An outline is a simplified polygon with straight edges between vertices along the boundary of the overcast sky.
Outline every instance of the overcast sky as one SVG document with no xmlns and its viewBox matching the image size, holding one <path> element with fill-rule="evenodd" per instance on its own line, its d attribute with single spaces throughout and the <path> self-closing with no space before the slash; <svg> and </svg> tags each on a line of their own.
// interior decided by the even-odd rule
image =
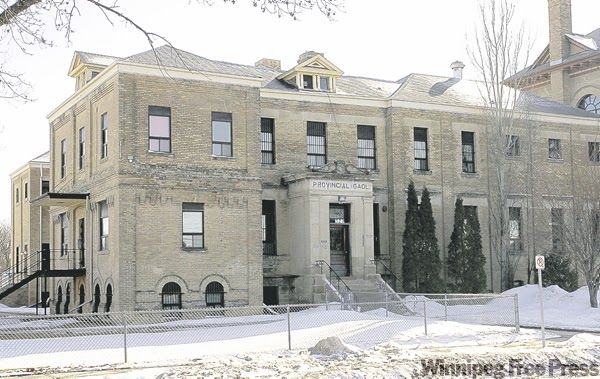
<svg viewBox="0 0 600 379">
<path fill-rule="evenodd" d="M 292 68 L 301 52 L 312 49 L 321 52 L 347 74 L 395 80 L 414 72 L 451 76 L 450 63 L 457 59 L 466 62 L 465 77 L 475 77 L 466 52 L 468 34 L 472 34 L 476 20 L 478 0 L 346 0 L 343 12 L 338 13 L 334 22 L 315 12 L 304 12 L 298 21 L 262 13 L 251 6 L 251 0 L 237 0 L 236 5 L 224 4 L 219 0 L 211 7 L 197 4 L 192 0 L 129 0 L 120 2 L 121 10 L 145 28 L 165 36 L 177 47 L 207 58 L 251 65 L 262 57 L 280 59 L 284 69 Z M 57 32 L 49 33 L 55 42 L 55 47 L 33 50 L 31 55 L 24 55 L 8 45 L 7 40 L 0 41 L 0 56 L 13 70 L 22 72 L 33 87 L 31 94 L 35 101 L 27 104 L 0 100 L 0 220 L 10 220 L 10 181 L 9 174 L 48 149 L 48 126 L 46 115 L 73 92 L 74 80 L 66 75 L 75 50 L 125 57 L 148 49 L 148 44 L 140 33 L 118 21 L 113 27 L 99 11 L 82 3 L 81 14 L 74 22 L 75 32 L 69 45 Z M 532 56 L 536 57 L 548 41 L 547 0 L 519 0 L 520 14 L 534 41 Z M 600 26 L 600 0 L 573 0 L 573 32 L 585 34 Z"/>
</svg>

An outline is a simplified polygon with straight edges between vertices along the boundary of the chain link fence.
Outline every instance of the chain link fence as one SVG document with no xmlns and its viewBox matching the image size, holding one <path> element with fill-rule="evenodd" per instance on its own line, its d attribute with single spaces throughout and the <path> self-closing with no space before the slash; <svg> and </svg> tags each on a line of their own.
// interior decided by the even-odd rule
<svg viewBox="0 0 600 379">
<path fill-rule="evenodd" d="M 254 352 L 309 348 L 324 338 L 338 335 L 345 343 L 365 348 L 388 341 L 405 343 L 421 338 L 427 338 L 435 324 L 445 320 L 473 324 L 513 326 L 518 332 L 518 314 L 516 297 L 510 296 L 485 296 L 431 295 L 399 294 L 396 298 L 369 302 L 310 304 L 268 306 L 125 312 L 40 316 L 20 315 L 3 315 L 0 319 L 0 368 L 12 368 L 77 364 L 101 364 L 163 360 L 168 359 L 191 359 L 203 355 L 225 355 Z M 441 333 L 449 327 L 442 325 L 437 333 Z"/>
</svg>

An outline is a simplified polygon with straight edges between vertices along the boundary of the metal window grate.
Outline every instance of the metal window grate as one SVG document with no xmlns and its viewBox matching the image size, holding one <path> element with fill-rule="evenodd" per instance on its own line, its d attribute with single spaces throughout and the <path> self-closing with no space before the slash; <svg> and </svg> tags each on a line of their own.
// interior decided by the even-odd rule
<svg viewBox="0 0 600 379">
<path fill-rule="evenodd" d="M 322 122 L 318 122 L 308 121 L 307 126 L 307 157 L 309 166 L 323 166 L 327 163 L 326 148 L 326 123 Z"/>
<path fill-rule="evenodd" d="M 358 163 L 357 167 L 372 170 L 376 169 L 376 151 L 375 130 L 375 126 L 361 125 L 357 125 L 357 135 Z"/>
<path fill-rule="evenodd" d="M 464 132 L 464 130 L 461 134 L 462 144 L 462 162 L 463 172 L 468 173 L 475 173 L 475 160 L 474 137 L 474 132 Z"/>
<path fill-rule="evenodd" d="M 274 119 L 270 118 L 261 118 L 261 164 L 275 164 L 275 149 L 274 126 Z"/>
</svg>

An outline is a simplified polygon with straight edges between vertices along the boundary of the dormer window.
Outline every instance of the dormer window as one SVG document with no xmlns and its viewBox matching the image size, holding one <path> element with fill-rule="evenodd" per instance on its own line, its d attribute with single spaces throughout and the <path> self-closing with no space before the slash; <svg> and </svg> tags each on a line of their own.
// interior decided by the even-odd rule
<svg viewBox="0 0 600 379">
<path fill-rule="evenodd" d="M 311 75 L 307 75 L 305 73 L 302 77 L 303 79 L 303 88 L 306 89 L 314 89 L 314 77 Z"/>
<path fill-rule="evenodd" d="M 342 76 L 343 72 L 332 63 L 325 58 L 323 54 L 312 51 L 308 51 L 299 56 L 298 65 L 276 77 L 282 81 L 301 90 L 329 92 L 335 92 L 336 88 L 336 80 Z"/>
</svg>

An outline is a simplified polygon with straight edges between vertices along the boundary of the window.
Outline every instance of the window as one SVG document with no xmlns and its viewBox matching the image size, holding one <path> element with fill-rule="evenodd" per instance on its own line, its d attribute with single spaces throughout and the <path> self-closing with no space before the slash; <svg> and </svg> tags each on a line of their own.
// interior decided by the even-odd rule
<svg viewBox="0 0 600 379">
<path fill-rule="evenodd" d="M 261 164 L 275 164 L 275 150 L 274 127 L 274 119 L 270 118 L 261 118 Z"/>
<path fill-rule="evenodd" d="M 319 85 L 321 90 L 325 91 L 329 91 L 330 89 L 329 82 L 330 78 L 325 76 L 320 76 L 319 79 Z"/>
<path fill-rule="evenodd" d="M 173 282 L 169 282 L 163 286 L 161 295 L 162 299 L 162 309 L 182 309 L 182 296 L 181 287 L 177 283 Z"/>
<path fill-rule="evenodd" d="M 263 286 L 263 303 L 268 306 L 272 306 L 279 305 L 279 290 L 277 286 Z"/>
<path fill-rule="evenodd" d="M 274 200 L 262 200 L 262 231 L 263 253 L 265 255 L 276 255 L 276 222 L 275 224 L 276 216 L 275 212 L 276 208 L 276 204 Z"/>
<path fill-rule="evenodd" d="M 66 140 L 62 139 L 60 143 L 60 177 L 61 179 L 65 178 L 66 174 Z"/>
<path fill-rule="evenodd" d="M 564 248 L 563 242 L 564 240 L 563 236 L 564 230 L 564 218 L 563 209 L 559 208 L 551 208 L 551 221 L 552 243 L 552 251 L 555 253 L 564 253 Z"/>
<path fill-rule="evenodd" d="M 110 312 L 110 309 L 112 302 L 113 293 L 111 284 L 108 284 L 106 290 L 106 298 L 105 307 L 105 312 Z"/>
<path fill-rule="evenodd" d="M 307 148 L 308 166 L 323 166 L 327 163 L 326 150 L 326 123 L 318 122 L 308 121 L 307 126 Z"/>
<path fill-rule="evenodd" d="M 561 143 L 561 139 L 548 139 L 548 158 L 551 159 L 562 159 Z"/>
<path fill-rule="evenodd" d="M 85 288 L 83 284 L 81 284 L 79 290 L 79 302 L 77 311 L 78 313 L 82 313 L 83 311 L 83 305 L 85 302 Z"/>
<path fill-rule="evenodd" d="M 464 214 L 465 220 L 470 217 L 474 218 L 477 217 L 477 206 L 473 206 L 466 205 L 462 207 L 465 209 L 464 210 Z"/>
<path fill-rule="evenodd" d="M 70 284 L 68 284 L 66 285 L 65 296 L 65 301 L 63 306 L 63 310 L 64 314 L 68 314 L 69 313 L 70 299 Z"/>
<path fill-rule="evenodd" d="M 359 125 L 357 127 L 357 137 L 358 159 L 358 167 L 363 169 L 374 170 L 376 169 L 376 154 L 375 131 L 375 126 Z"/>
<path fill-rule="evenodd" d="M 428 171 L 428 155 L 427 132 L 427 128 L 414 128 L 414 169 L 422 171 Z"/>
<path fill-rule="evenodd" d="M 91 79 L 95 78 L 95 77 L 100 73 L 96 71 L 92 71 L 91 74 Z"/>
<path fill-rule="evenodd" d="M 101 158 L 106 158 L 108 154 L 108 117 L 107 113 L 103 113 L 101 116 L 101 134 L 100 138 L 101 146 Z"/>
<path fill-rule="evenodd" d="M 149 118 L 148 124 L 149 126 L 149 152 L 158 152 L 171 153 L 171 110 L 169 107 L 149 106 L 148 110 Z"/>
<path fill-rule="evenodd" d="M 374 256 L 378 258 L 381 254 L 380 243 L 380 235 L 379 208 L 379 204 L 374 202 L 373 207 L 373 225 L 374 247 Z"/>
<path fill-rule="evenodd" d="M 79 170 L 83 170 L 85 163 L 85 143 L 86 137 L 84 128 L 80 128 L 79 131 Z"/>
<path fill-rule="evenodd" d="M 521 252 L 522 248 L 521 243 L 521 208 L 517 207 L 509 207 L 509 245 L 510 249 L 513 253 L 517 253 Z"/>
<path fill-rule="evenodd" d="M 60 249 L 61 247 L 60 255 L 62 256 L 66 254 L 67 254 L 68 248 L 67 236 L 68 230 L 68 223 L 67 214 L 62 212 L 59 216 L 60 228 Z"/>
<path fill-rule="evenodd" d="M 207 285 L 205 294 L 206 298 L 206 306 L 215 308 L 216 307 L 224 307 L 224 286 L 220 283 L 215 281 L 210 283 Z"/>
<path fill-rule="evenodd" d="M 212 112 L 212 154 L 216 156 L 221 156 L 232 157 L 232 116 L 230 113 Z"/>
<path fill-rule="evenodd" d="M 475 163 L 474 140 L 474 132 L 466 132 L 461 132 L 462 152 L 462 169 L 464 173 L 475 173 Z"/>
<path fill-rule="evenodd" d="M 182 244 L 183 248 L 198 249 L 204 248 L 204 235 L 203 231 L 204 205 L 201 203 L 182 203 Z"/>
<path fill-rule="evenodd" d="M 92 313 L 97 313 L 98 311 L 101 300 L 101 293 L 100 286 L 97 284 L 96 284 L 94 292 L 94 297 L 93 302 Z"/>
<path fill-rule="evenodd" d="M 590 94 L 585 96 L 579 101 L 578 106 L 579 108 L 596 114 L 600 114 L 600 97 L 595 96 Z"/>
<path fill-rule="evenodd" d="M 109 225 L 108 206 L 106 201 L 102 201 L 98 203 L 99 211 L 99 251 L 107 250 L 109 246 L 108 244 L 109 232 Z"/>
<path fill-rule="evenodd" d="M 62 297 L 62 286 L 59 285 L 57 291 L 57 296 L 55 306 L 55 314 L 60 314 L 61 309 Z"/>
<path fill-rule="evenodd" d="M 25 183 L 24 186 L 24 199 L 28 199 L 28 183 Z"/>
<path fill-rule="evenodd" d="M 311 75 L 302 75 L 303 87 L 305 89 L 314 89 L 314 77 Z"/>
<path fill-rule="evenodd" d="M 329 224 L 345 224 L 350 223 L 350 214 L 348 204 L 330 204 L 329 213 Z"/>
<path fill-rule="evenodd" d="M 49 190 L 50 184 L 48 180 L 42 180 L 41 189 L 42 194 L 49 192 Z"/>
<path fill-rule="evenodd" d="M 85 219 L 81 217 L 78 221 L 78 233 L 77 246 L 79 254 L 79 261 L 80 267 L 85 267 Z"/>
<path fill-rule="evenodd" d="M 507 156 L 514 157 L 520 156 L 519 137 L 514 135 L 507 135 L 506 138 L 505 153 Z"/>
<path fill-rule="evenodd" d="M 15 203 L 19 204 L 20 200 L 19 188 L 16 188 L 15 193 Z"/>
<path fill-rule="evenodd" d="M 588 142 L 589 157 L 590 161 L 591 162 L 600 163 L 600 142 Z"/>
<path fill-rule="evenodd" d="M 17 246 L 15 250 L 16 254 L 16 272 L 19 273 L 20 271 L 20 262 L 21 258 L 19 250 L 19 246 Z"/>
</svg>

